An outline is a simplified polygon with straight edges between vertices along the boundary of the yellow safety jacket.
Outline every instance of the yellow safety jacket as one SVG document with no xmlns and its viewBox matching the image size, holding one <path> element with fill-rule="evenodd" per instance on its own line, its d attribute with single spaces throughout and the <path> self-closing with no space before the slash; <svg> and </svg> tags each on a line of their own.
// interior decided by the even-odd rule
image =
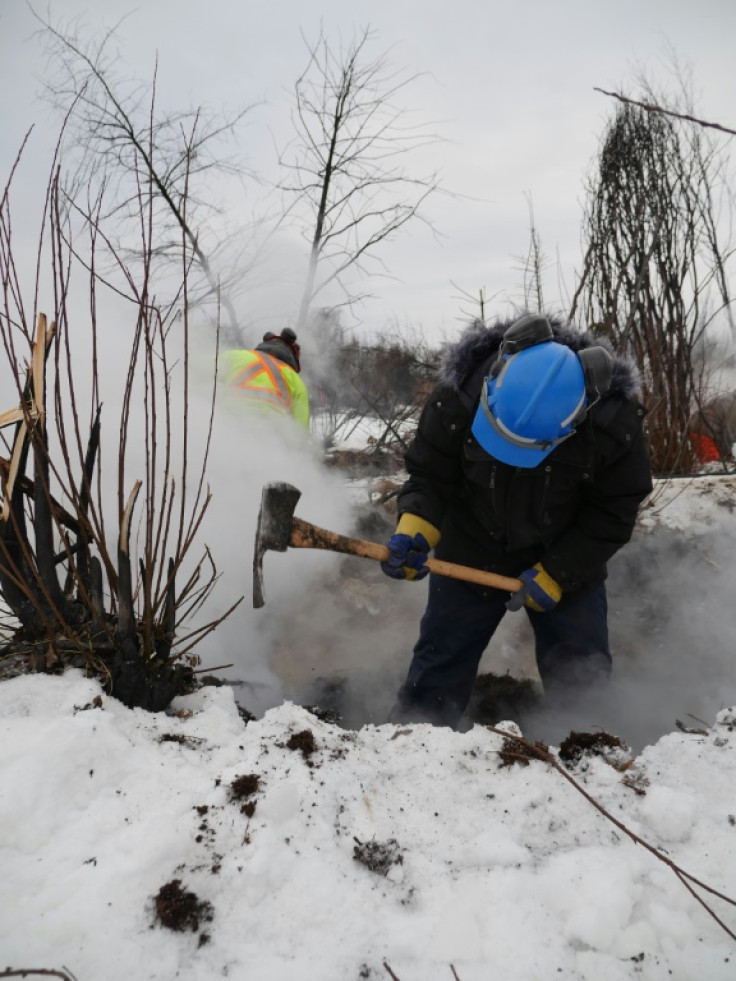
<svg viewBox="0 0 736 981">
<path fill-rule="evenodd" d="M 309 404 L 307 388 L 297 372 L 289 365 L 266 353 L 253 350 L 233 350 L 225 352 L 222 358 L 225 382 L 228 388 L 228 400 L 231 404 L 246 406 L 255 412 L 289 414 L 304 427 L 309 428 Z"/>
</svg>

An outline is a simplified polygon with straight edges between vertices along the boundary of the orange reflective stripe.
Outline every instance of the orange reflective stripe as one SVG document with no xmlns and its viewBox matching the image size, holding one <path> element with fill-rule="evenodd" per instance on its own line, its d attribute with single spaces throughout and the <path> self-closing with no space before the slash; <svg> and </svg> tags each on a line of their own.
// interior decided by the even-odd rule
<svg viewBox="0 0 736 981">
<path fill-rule="evenodd" d="M 264 368 L 260 362 L 256 362 L 243 369 L 239 373 L 233 380 L 233 383 L 239 387 L 243 387 L 251 382 L 255 377 L 264 372 Z"/>
<path fill-rule="evenodd" d="M 281 407 L 290 408 L 291 402 L 291 392 L 277 365 L 276 361 L 267 355 L 257 353 L 258 360 L 240 371 L 233 380 L 233 384 L 240 389 L 249 388 L 260 397 L 271 401 L 275 400 Z M 252 384 L 257 377 L 265 373 L 268 377 L 273 387 L 272 391 Z"/>
<path fill-rule="evenodd" d="M 276 362 L 268 356 L 261 355 L 264 367 L 269 376 L 276 391 L 288 406 L 291 401 L 291 393 Z"/>
<path fill-rule="evenodd" d="M 284 406 L 283 399 L 275 393 L 267 389 L 248 389 L 243 391 L 239 398 L 239 402 L 246 401 L 251 401 L 258 404 L 267 404 L 272 405 L 283 412 Z"/>
</svg>

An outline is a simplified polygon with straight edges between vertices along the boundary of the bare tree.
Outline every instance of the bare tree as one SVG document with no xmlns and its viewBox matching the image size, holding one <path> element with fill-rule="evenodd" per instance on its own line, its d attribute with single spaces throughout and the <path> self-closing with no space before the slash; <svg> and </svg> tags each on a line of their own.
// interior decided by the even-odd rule
<svg viewBox="0 0 736 981">
<path fill-rule="evenodd" d="M 587 244 L 583 273 L 573 299 L 571 317 L 578 307 L 594 329 L 608 336 L 616 348 L 633 356 L 641 370 L 645 401 L 649 408 L 648 430 L 654 470 L 658 473 L 687 472 L 693 461 L 690 434 L 692 415 L 701 395 L 702 381 L 696 354 L 708 325 L 723 312 L 730 317 L 731 296 L 727 270 L 734 251 L 730 242 L 722 240 L 724 224 L 720 208 L 728 200 L 726 158 L 699 128 L 687 127 L 677 119 L 626 102 L 619 106 L 603 135 L 596 173 L 589 179 L 585 229 Z"/>
<path fill-rule="evenodd" d="M 406 156 L 438 140 L 424 125 L 411 125 L 407 111 L 395 106 L 394 101 L 417 76 L 393 70 L 385 54 L 371 61 L 366 50 L 374 36 L 368 27 L 357 34 L 344 50 L 335 50 L 322 32 L 315 44 L 308 44 L 308 65 L 295 83 L 294 140 L 281 156 L 280 164 L 291 176 L 280 187 L 295 199 L 289 211 L 301 224 L 309 244 L 309 260 L 296 325 L 303 328 L 315 299 L 331 284 L 339 286 L 348 305 L 364 298 L 348 281 L 348 271 L 363 275 L 385 271 L 377 248 L 413 219 L 426 220 L 420 209 L 439 186 L 437 175 L 412 176 L 405 167 Z"/>
<path fill-rule="evenodd" d="M 460 286 L 452 280 L 451 285 L 459 292 L 455 298 L 461 303 L 470 305 L 460 308 L 460 319 L 463 324 L 474 322 L 482 324 L 486 323 L 489 304 L 500 296 L 500 290 L 489 297 L 485 287 L 480 287 L 477 293 L 472 293 Z"/>
<path fill-rule="evenodd" d="M 529 242 L 526 254 L 517 257 L 517 264 L 522 273 L 522 292 L 524 309 L 545 310 L 544 293 L 544 274 L 550 263 L 550 259 L 543 251 L 540 237 L 536 224 L 531 194 L 526 194 L 529 214 Z"/>
<path fill-rule="evenodd" d="M 211 496 L 204 480 L 211 436 L 215 378 L 199 463 L 191 428 L 188 277 L 193 257 L 182 229 L 180 284 L 167 308 L 155 304 L 154 252 L 158 236 L 152 195 L 141 192 L 138 199 L 142 266 L 132 269 L 114 248 L 105 230 L 103 198 L 80 224 L 64 206 L 57 165 L 48 185 L 34 278 L 24 275 L 13 245 L 10 182 L 0 200 L 0 338 L 11 380 L 3 389 L 10 406 L 0 417 L 0 427 L 14 428 L 6 457 L 0 459 L 0 594 L 10 614 L 10 639 L 0 654 L 25 658 L 32 668 L 45 670 L 72 663 L 98 674 L 121 701 L 154 710 L 165 707 L 184 683 L 183 665 L 195 666 L 195 646 L 222 618 L 186 630 L 185 624 L 200 612 L 218 577 L 207 549 L 198 560 L 190 555 Z M 104 363 L 110 343 L 101 339 L 105 289 L 95 271 L 104 249 L 116 264 L 127 289 L 113 291 L 117 299 L 126 294 L 115 337 L 129 334 L 129 362 Z M 108 442 L 103 439 L 103 390 L 112 400 Z M 42 293 L 54 311 L 50 321 L 37 306 Z M 117 486 L 117 510 L 106 495 Z M 119 379 L 120 400 L 117 406 L 111 390 Z M 73 289 L 80 275 L 87 289 Z"/>
<path fill-rule="evenodd" d="M 403 454 L 413 433 L 421 406 L 435 383 L 440 361 L 440 350 L 430 345 L 418 330 L 394 325 L 365 343 L 350 337 L 341 326 L 337 311 L 322 311 L 313 323 L 326 357 L 310 370 L 311 389 L 320 394 L 313 415 L 313 422 L 326 449 L 331 449 L 338 436 L 343 440 L 359 427 L 369 422 L 373 431 L 359 462 L 364 467 L 373 468 L 381 466 L 393 469 L 402 465 Z"/>
<path fill-rule="evenodd" d="M 158 65 L 149 84 L 140 83 L 125 75 L 114 49 L 120 22 L 97 40 L 85 41 L 75 29 L 54 26 L 36 14 L 49 55 L 50 74 L 45 86 L 46 98 L 66 116 L 62 205 L 68 202 L 84 210 L 88 201 L 102 196 L 106 204 L 103 219 L 116 218 L 115 247 L 119 255 L 143 260 L 137 232 L 141 194 L 149 196 L 160 236 L 149 258 L 180 268 L 184 245 L 197 276 L 190 276 L 190 304 L 209 300 L 211 305 L 221 304 L 228 318 L 222 330 L 237 340 L 240 331 L 233 298 L 252 257 L 253 242 L 245 230 L 229 231 L 223 225 L 224 208 L 215 204 L 212 190 L 215 180 L 244 179 L 246 170 L 225 152 L 226 141 L 232 138 L 251 106 L 221 117 L 200 107 L 160 114 L 156 100 Z"/>
</svg>

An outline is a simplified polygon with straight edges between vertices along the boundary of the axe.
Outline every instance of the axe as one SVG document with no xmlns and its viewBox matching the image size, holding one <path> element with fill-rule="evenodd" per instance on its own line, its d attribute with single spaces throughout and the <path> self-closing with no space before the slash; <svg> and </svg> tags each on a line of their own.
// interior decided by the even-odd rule
<svg viewBox="0 0 736 981">
<path fill-rule="evenodd" d="M 319 527 L 293 515 L 301 493 L 297 488 L 287 483 L 275 482 L 264 485 L 256 532 L 253 567 L 253 608 L 260 608 L 264 605 L 263 582 L 263 555 L 269 550 L 285 552 L 288 547 L 322 549 L 384 561 L 390 554 L 387 546 L 347 537 Z M 428 557 L 426 565 L 433 573 L 514 593 L 522 587 L 523 581 Z"/>
</svg>

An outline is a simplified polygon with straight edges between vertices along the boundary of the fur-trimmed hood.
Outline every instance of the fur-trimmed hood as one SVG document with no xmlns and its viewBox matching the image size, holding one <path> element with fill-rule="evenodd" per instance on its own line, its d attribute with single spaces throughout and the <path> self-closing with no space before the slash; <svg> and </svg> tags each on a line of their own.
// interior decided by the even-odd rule
<svg viewBox="0 0 736 981">
<path fill-rule="evenodd" d="M 505 332 L 518 317 L 509 320 L 496 322 L 487 326 L 477 320 L 465 331 L 457 342 L 447 347 L 443 353 L 440 366 L 439 380 L 456 391 L 460 390 L 479 363 L 488 360 L 498 349 Z M 613 368 L 610 394 L 619 394 L 636 400 L 641 397 L 641 381 L 638 369 L 633 360 L 614 353 L 609 341 L 588 331 L 581 332 L 572 325 L 552 316 L 545 315 L 551 326 L 554 340 L 565 345 L 575 352 L 597 345 L 605 347 L 613 355 Z"/>
</svg>

